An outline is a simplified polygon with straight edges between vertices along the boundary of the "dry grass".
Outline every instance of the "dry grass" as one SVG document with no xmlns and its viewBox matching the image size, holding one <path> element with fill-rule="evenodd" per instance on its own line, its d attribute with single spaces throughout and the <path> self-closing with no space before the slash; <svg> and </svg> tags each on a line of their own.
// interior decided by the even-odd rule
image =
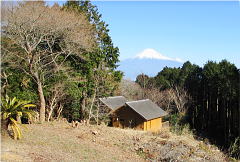
<svg viewBox="0 0 240 162">
<path fill-rule="evenodd" d="M 22 140 L 16 141 L 6 136 L 2 137 L 2 143 L 1 160 L 4 161 L 151 161 L 149 160 L 165 161 L 225 161 L 224 155 L 213 146 L 204 144 L 203 142 L 197 141 L 187 135 L 181 136 L 177 136 L 166 130 L 156 133 L 152 133 L 127 129 L 121 129 L 102 126 L 86 126 L 82 125 L 78 128 L 72 128 L 69 123 L 57 122 L 51 122 L 53 123 L 37 124 L 28 125 L 28 130 L 24 130 L 24 137 Z"/>
<path fill-rule="evenodd" d="M 93 126 L 82 126 L 79 128 L 73 128 L 69 125 L 71 124 L 55 122 L 54 123 L 36 124 L 28 125 L 28 130 L 24 130 L 24 137 L 22 140 L 16 141 L 8 137 L 2 137 L 2 159 L 0 160 L 7 161 L 144 161 L 136 153 L 130 152 L 126 149 L 124 149 L 124 144 L 118 141 L 118 139 L 113 136 L 116 129 L 110 129 L 100 126 L 99 127 Z M 97 132 L 94 136 L 93 132 Z M 117 142 L 115 143 L 115 139 Z M 121 147 L 122 149 L 118 148 Z"/>
</svg>

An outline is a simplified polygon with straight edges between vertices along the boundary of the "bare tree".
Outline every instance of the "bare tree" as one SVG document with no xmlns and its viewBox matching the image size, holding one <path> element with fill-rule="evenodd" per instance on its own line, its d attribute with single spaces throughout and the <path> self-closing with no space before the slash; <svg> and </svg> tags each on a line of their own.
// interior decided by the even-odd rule
<svg viewBox="0 0 240 162">
<path fill-rule="evenodd" d="M 155 88 L 154 86 L 150 86 L 147 88 L 142 88 L 137 84 L 136 83 L 131 81 L 123 80 L 121 83 L 120 90 L 121 88 L 121 94 L 130 100 L 146 99 L 150 99 L 166 111 L 171 112 L 169 113 L 174 112 L 185 113 L 189 105 L 187 105 L 191 102 L 191 98 L 185 89 L 180 87 L 176 87 L 168 89 L 163 90 L 159 90 L 162 88 Z"/>
<path fill-rule="evenodd" d="M 62 84 L 55 84 L 53 88 L 51 88 L 51 96 L 49 97 L 48 104 L 49 108 L 48 109 L 48 114 L 47 121 L 49 122 L 52 117 L 54 110 L 58 108 L 57 112 L 58 116 L 59 116 L 62 110 L 60 109 L 62 109 L 62 105 L 60 104 L 59 103 L 60 100 L 62 100 L 65 94 L 63 91 L 64 91 L 64 85 Z"/>
<path fill-rule="evenodd" d="M 7 18 L 8 10 L 14 8 L 12 7 L 16 7 L 18 5 L 17 1 L 2 1 L 0 2 L 1 4 L 1 23 L 4 23 L 5 22 Z"/>
<path fill-rule="evenodd" d="M 120 91 L 121 89 L 120 95 L 121 95 L 125 97 L 129 100 L 135 100 L 142 99 L 143 97 L 142 93 L 143 94 L 144 93 L 142 87 L 141 89 L 140 85 L 130 80 L 125 80 L 123 79 L 120 84 Z"/>
<path fill-rule="evenodd" d="M 168 89 L 159 91 L 161 90 L 154 88 L 153 88 L 145 90 L 146 96 L 146 98 L 148 98 L 152 100 L 152 101 L 156 103 L 161 107 L 165 109 L 166 111 L 171 112 L 185 113 L 187 111 L 188 105 L 191 101 L 191 98 L 185 89 L 180 87 L 175 87 Z"/>
<path fill-rule="evenodd" d="M 73 54 L 80 56 L 83 50 L 90 50 L 94 43 L 94 34 L 92 27 L 83 15 L 77 15 L 68 11 L 61 10 L 61 8 L 56 5 L 52 7 L 48 7 L 42 1 L 36 2 L 24 2 L 16 6 L 9 9 L 6 15 L 6 23 L 3 28 L 4 35 L 13 41 L 13 43 L 19 46 L 22 50 L 22 52 L 15 52 L 5 51 L 8 55 L 6 56 L 14 56 L 15 58 L 11 57 L 10 61 L 21 69 L 34 80 L 38 87 L 38 92 L 40 103 L 40 122 L 45 121 L 45 109 L 46 103 L 43 92 L 44 81 L 46 76 L 51 76 L 52 73 L 56 72 L 60 69 L 67 57 Z"/>
<path fill-rule="evenodd" d="M 186 112 L 188 107 L 187 104 L 189 104 L 191 99 L 190 95 L 187 92 L 184 88 L 179 87 L 175 86 L 171 93 L 172 93 L 172 98 L 177 109 L 179 113 L 184 113 Z"/>
<path fill-rule="evenodd" d="M 99 123 L 99 121 L 104 121 L 107 116 L 107 112 L 105 108 L 106 107 L 101 107 L 98 98 L 105 97 L 105 95 L 109 95 L 110 93 L 114 93 L 114 92 L 117 88 L 119 84 L 119 83 L 115 81 L 114 75 L 110 73 L 110 72 L 107 68 L 103 66 L 100 66 L 94 70 L 93 81 L 94 79 L 94 86 L 92 98 L 89 101 L 89 103 L 86 110 L 88 114 L 88 118 L 87 120 L 88 124 L 91 120 L 94 120 L 98 125 Z"/>
</svg>

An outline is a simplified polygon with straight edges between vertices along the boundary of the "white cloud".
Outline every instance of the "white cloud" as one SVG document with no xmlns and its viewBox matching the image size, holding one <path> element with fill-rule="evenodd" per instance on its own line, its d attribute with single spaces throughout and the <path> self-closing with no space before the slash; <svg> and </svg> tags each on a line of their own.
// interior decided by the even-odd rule
<svg viewBox="0 0 240 162">
<path fill-rule="evenodd" d="M 178 58 L 173 58 L 165 56 L 162 54 L 153 49 L 149 48 L 147 49 L 145 49 L 141 52 L 135 56 L 135 58 L 144 59 L 142 58 L 153 59 L 168 60 L 179 62 L 182 62 L 180 63 L 184 62 L 182 59 Z"/>
</svg>

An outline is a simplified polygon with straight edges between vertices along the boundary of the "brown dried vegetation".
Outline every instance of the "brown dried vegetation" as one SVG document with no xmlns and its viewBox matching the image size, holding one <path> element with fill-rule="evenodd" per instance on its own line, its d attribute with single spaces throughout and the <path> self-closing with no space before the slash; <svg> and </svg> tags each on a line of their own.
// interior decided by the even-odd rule
<svg viewBox="0 0 240 162">
<path fill-rule="evenodd" d="M 130 129 L 121 129 L 108 127 L 103 125 L 99 126 L 80 124 L 78 128 L 73 128 L 70 123 L 62 122 L 51 122 L 53 123 L 37 124 L 28 125 L 29 130 L 25 130 L 24 135 L 24 139 L 20 141 L 15 141 L 7 137 L 2 137 L 2 160 L 7 161 L 14 160 L 12 159 L 23 161 L 226 161 L 224 155 L 215 147 L 196 140 L 191 136 L 186 135 L 182 136 L 177 136 L 171 133 L 167 130 L 152 134 L 151 132 L 138 131 Z"/>
</svg>

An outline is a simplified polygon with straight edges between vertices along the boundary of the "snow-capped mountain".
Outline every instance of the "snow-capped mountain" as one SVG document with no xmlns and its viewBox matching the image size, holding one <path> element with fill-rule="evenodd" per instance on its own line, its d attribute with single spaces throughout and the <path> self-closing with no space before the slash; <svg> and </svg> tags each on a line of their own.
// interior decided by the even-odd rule
<svg viewBox="0 0 240 162">
<path fill-rule="evenodd" d="M 143 51 L 134 57 L 134 58 L 145 59 L 152 59 L 167 60 L 179 62 L 183 62 L 181 59 L 177 58 L 172 58 L 165 56 L 162 54 L 153 49 L 149 48 L 144 50 Z"/>
<path fill-rule="evenodd" d="M 145 49 L 140 53 L 135 56 L 135 57 L 127 59 L 120 61 L 120 63 L 118 69 L 124 72 L 124 78 L 127 79 L 135 80 L 137 76 L 138 75 L 142 73 L 146 74 L 149 76 L 153 76 L 157 75 L 157 73 L 161 71 L 164 67 L 168 66 L 169 67 L 179 67 L 181 66 L 183 62 L 181 59 L 177 58 L 172 58 L 165 56 L 162 54 L 153 49 Z"/>
</svg>

